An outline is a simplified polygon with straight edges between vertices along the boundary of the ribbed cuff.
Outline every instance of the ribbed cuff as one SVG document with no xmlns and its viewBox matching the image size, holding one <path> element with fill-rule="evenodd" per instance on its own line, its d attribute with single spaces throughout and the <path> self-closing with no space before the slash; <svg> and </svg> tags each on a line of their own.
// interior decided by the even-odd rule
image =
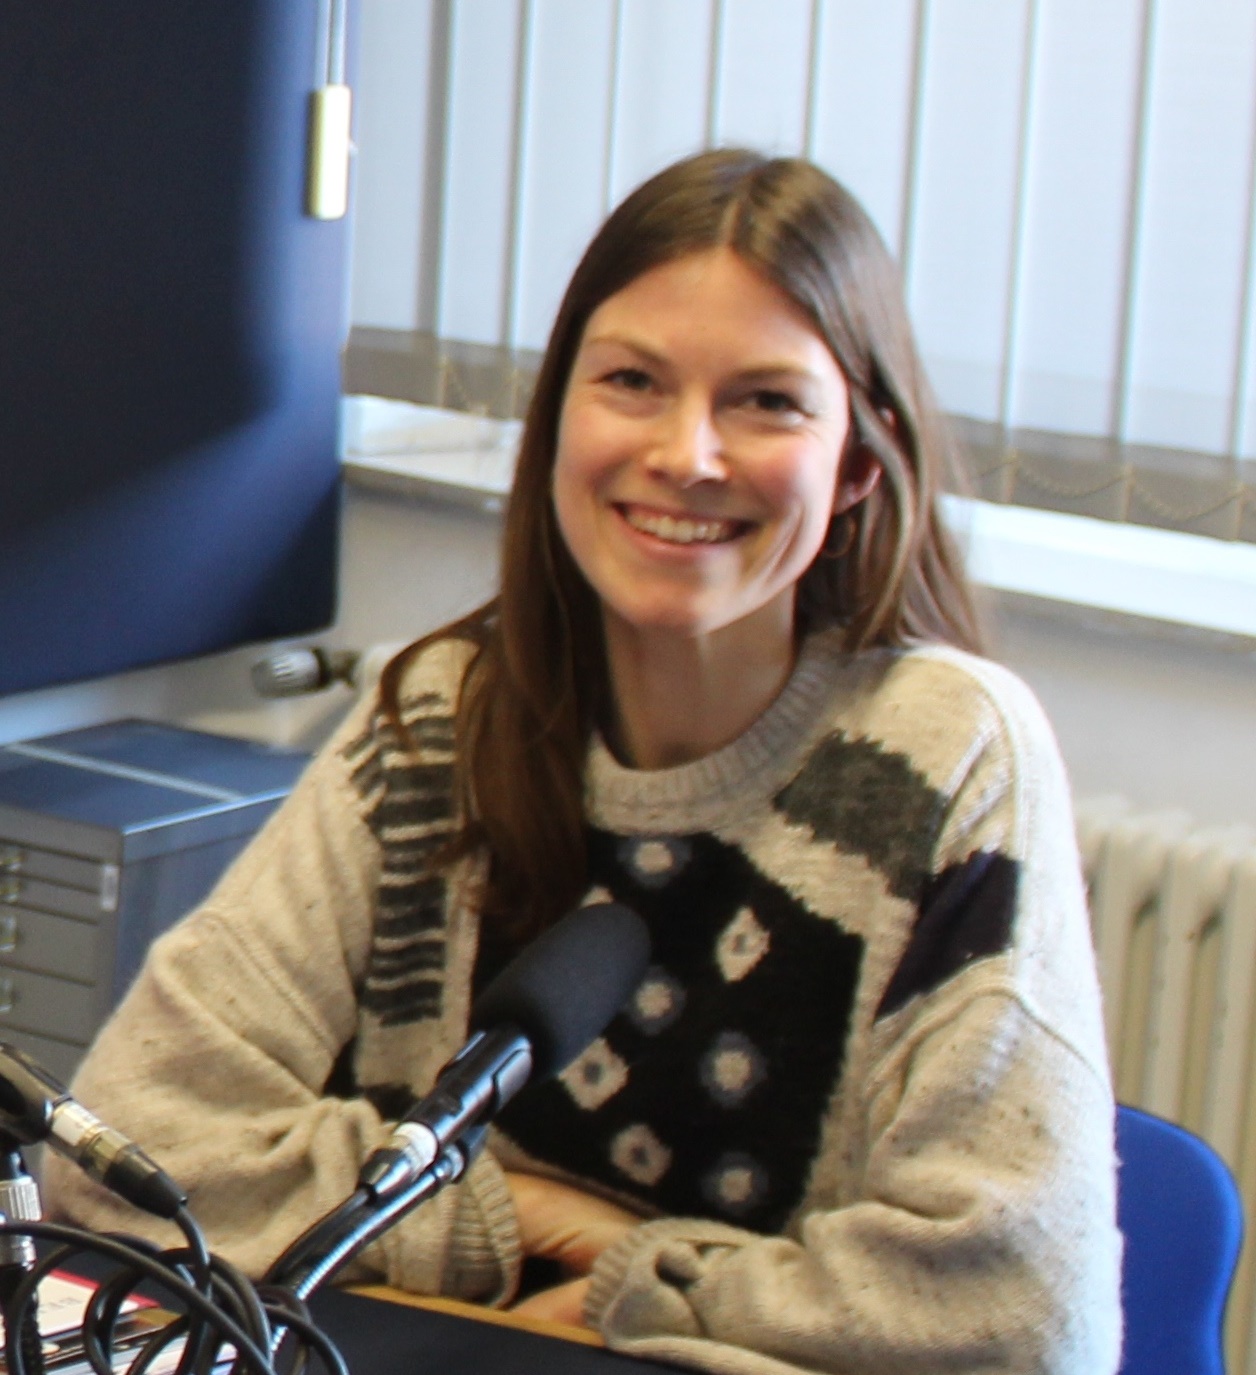
<svg viewBox="0 0 1256 1375">
<path fill-rule="evenodd" d="M 601 1332 L 610 1346 L 672 1360 L 676 1353 L 654 1343 L 701 1337 L 704 1330 L 695 1305 L 695 1291 L 721 1254 L 745 1242 L 745 1234 L 719 1223 L 682 1218 L 649 1220 L 637 1226 L 601 1256 L 592 1271 L 584 1308 L 585 1322 Z"/>
<path fill-rule="evenodd" d="M 449 1238 L 448 1260 L 441 1290 L 451 1296 L 497 1305 L 509 1300 L 517 1290 L 523 1258 L 516 1212 L 504 1171 L 490 1156 L 480 1156 L 463 1183 Z"/>
<path fill-rule="evenodd" d="M 601 1330 L 602 1320 L 613 1299 L 623 1290 L 629 1269 L 633 1260 L 642 1249 L 651 1243 L 644 1225 L 631 1229 L 618 1241 L 601 1254 L 590 1273 L 590 1284 L 586 1294 L 583 1312 L 586 1324 L 595 1330 Z"/>
</svg>

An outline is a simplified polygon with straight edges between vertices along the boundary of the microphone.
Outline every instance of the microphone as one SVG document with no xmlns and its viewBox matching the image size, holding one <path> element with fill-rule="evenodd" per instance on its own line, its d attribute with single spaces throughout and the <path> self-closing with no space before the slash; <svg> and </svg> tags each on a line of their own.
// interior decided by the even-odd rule
<svg viewBox="0 0 1256 1375">
<path fill-rule="evenodd" d="M 95 1117 L 71 1096 L 67 1089 L 31 1058 L 9 1044 L 0 1043 L 0 1132 L 6 1132 L 22 1146 L 43 1142 L 78 1164 L 88 1174 L 132 1204 L 159 1217 L 173 1219 L 187 1203 L 186 1194 L 136 1144 Z"/>
<path fill-rule="evenodd" d="M 644 923 L 634 911 L 616 903 L 601 903 L 573 911 L 527 946 L 494 980 L 475 1003 L 469 1022 L 474 1035 L 440 1072 L 433 1090 L 407 1113 L 388 1140 L 365 1161 L 358 1183 L 381 1203 L 409 1187 L 466 1132 L 488 1122 L 523 1087 L 559 1072 L 597 1037 L 640 983 L 648 963 L 651 943 Z"/>
</svg>

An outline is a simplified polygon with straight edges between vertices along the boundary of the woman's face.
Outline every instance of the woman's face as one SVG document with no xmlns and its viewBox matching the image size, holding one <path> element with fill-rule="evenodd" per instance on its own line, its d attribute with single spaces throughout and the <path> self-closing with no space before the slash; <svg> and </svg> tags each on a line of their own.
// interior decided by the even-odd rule
<svg viewBox="0 0 1256 1375">
<path fill-rule="evenodd" d="M 562 406 L 553 479 L 553 497 L 560 531 L 575 561 L 601 600 L 608 627 L 703 636 L 737 624 L 792 638 L 795 586 L 821 549 L 832 515 L 864 496 L 876 477 L 861 449 L 850 465 L 842 460 L 850 422 L 846 381 L 824 341 L 794 302 L 726 247 L 680 258 L 645 273 L 599 306 L 585 328 Z"/>
</svg>

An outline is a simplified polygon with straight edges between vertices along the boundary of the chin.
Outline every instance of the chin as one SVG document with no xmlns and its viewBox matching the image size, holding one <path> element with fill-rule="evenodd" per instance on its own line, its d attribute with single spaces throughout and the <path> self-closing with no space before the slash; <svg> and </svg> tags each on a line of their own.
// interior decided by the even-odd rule
<svg viewBox="0 0 1256 1375">
<path fill-rule="evenodd" d="M 613 616 L 628 634 L 676 639 L 698 639 L 720 634 L 739 624 L 743 617 L 713 615 L 698 608 L 678 608 L 673 606 L 614 610 Z"/>
<path fill-rule="evenodd" d="M 625 630 L 638 633 L 654 633 L 678 635 L 699 635 L 718 628 L 719 622 L 701 614 L 697 609 L 655 604 L 647 605 L 611 606 L 609 610 L 610 619 L 620 624 Z"/>
</svg>

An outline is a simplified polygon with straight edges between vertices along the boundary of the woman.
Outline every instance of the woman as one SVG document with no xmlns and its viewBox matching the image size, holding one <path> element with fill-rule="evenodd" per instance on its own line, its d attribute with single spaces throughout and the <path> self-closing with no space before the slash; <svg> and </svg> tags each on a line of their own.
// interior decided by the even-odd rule
<svg viewBox="0 0 1256 1375">
<path fill-rule="evenodd" d="M 596 236 L 568 288 L 540 371 L 506 520 L 500 597 L 404 654 L 202 910 L 162 940 L 80 1073 L 79 1095 L 149 1147 L 185 1185 L 216 1249 L 256 1272 L 351 1188 L 361 1161 L 462 1041 L 472 992 L 532 935 L 576 903 L 608 893 L 640 911 L 653 935 L 653 967 L 628 1007 L 560 1079 L 518 1098 L 465 1182 L 404 1221 L 368 1254 L 375 1273 L 415 1290 L 509 1302 L 525 1257 L 556 1260 L 568 1276 L 520 1307 L 597 1326 L 615 1347 L 720 1371 L 1114 1371 L 1120 1345 L 1111 1096 L 1066 784 L 1048 728 L 1026 688 L 980 657 L 968 590 L 935 509 L 946 448 L 912 342 L 895 270 L 869 221 L 844 191 L 810 164 L 722 150 L 677 163 L 631 195 Z M 136 1222 L 59 1164 L 52 1183 L 61 1208 L 99 1227 Z"/>
</svg>

